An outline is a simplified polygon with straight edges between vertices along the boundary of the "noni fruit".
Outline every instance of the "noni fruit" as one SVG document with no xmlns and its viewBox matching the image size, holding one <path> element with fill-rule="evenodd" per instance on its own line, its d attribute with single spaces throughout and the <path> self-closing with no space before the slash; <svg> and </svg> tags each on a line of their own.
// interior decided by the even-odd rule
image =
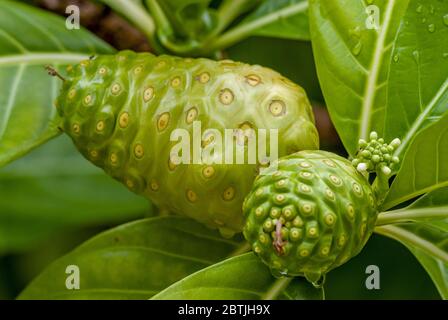
<svg viewBox="0 0 448 320">
<path fill-rule="evenodd" d="M 81 153 L 89 160 L 106 171 L 112 177 L 122 182 L 131 190 L 148 198 L 161 209 L 191 217 L 226 234 L 241 231 L 243 226 L 242 204 L 258 171 L 260 163 L 240 164 L 223 161 L 223 150 L 219 149 L 216 134 L 206 136 L 205 132 L 210 129 L 223 134 L 226 129 L 252 129 L 258 134 L 257 129 L 278 129 L 278 155 L 282 156 L 301 150 L 318 148 L 318 137 L 310 104 L 303 89 L 271 69 L 226 60 L 218 62 L 206 59 L 184 59 L 165 55 L 157 56 L 147 53 L 138 54 L 130 51 L 122 51 L 115 55 L 98 56 L 67 69 L 67 75 L 60 76 L 64 81 L 56 106 L 62 119 L 62 129 L 70 136 Z M 188 148 L 194 154 L 211 145 L 215 147 L 210 161 L 199 160 L 186 163 L 173 161 L 173 148 L 179 142 L 172 139 L 173 133 L 178 128 L 193 136 Z M 236 134 L 231 141 L 248 148 L 247 137 L 239 138 Z M 198 122 L 203 133 L 199 138 L 199 143 L 195 142 L 195 126 Z"/>
<path fill-rule="evenodd" d="M 313 283 L 318 284 L 327 272 L 341 265 L 360 252 L 373 231 L 377 216 L 377 204 L 372 188 L 364 176 L 346 159 L 332 153 L 321 151 L 302 151 L 277 160 L 277 167 L 268 168 L 256 178 L 253 189 L 244 201 L 243 210 L 246 220 L 244 234 L 256 254 L 270 267 L 274 274 L 289 276 L 304 276 Z"/>
</svg>

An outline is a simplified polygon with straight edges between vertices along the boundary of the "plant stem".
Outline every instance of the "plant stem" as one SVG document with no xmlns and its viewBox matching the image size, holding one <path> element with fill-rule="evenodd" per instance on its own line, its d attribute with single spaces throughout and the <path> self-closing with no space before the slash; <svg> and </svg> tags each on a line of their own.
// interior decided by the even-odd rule
<svg viewBox="0 0 448 320">
<path fill-rule="evenodd" d="M 374 231 L 376 233 L 388 237 L 397 241 L 402 242 L 406 245 L 407 242 L 414 247 L 417 248 L 434 257 L 442 260 L 443 262 L 448 263 L 448 253 L 443 250 L 432 243 L 424 239 L 417 236 L 413 233 L 398 227 L 390 225 L 385 226 L 380 226 L 375 228 Z"/>
<path fill-rule="evenodd" d="M 170 35 L 173 35 L 174 33 L 173 29 L 170 22 L 165 14 L 163 10 L 160 6 L 157 0 L 145 0 L 145 2 L 157 25 L 159 29 L 163 30 L 165 32 Z"/>
<path fill-rule="evenodd" d="M 219 34 L 227 28 L 238 16 L 242 14 L 246 11 L 250 4 L 254 2 L 254 0 L 224 0 L 220 6 L 218 10 L 218 25 L 216 29 L 213 33 L 215 35 Z"/>
<path fill-rule="evenodd" d="M 142 6 L 133 1 L 125 0 L 100 0 L 107 5 L 119 14 L 125 17 L 144 33 L 151 45 L 153 49 L 157 52 L 163 52 L 163 50 L 158 43 L 156 37 L 156 27 L 153 19 L 146 11 Z"/>
<path fill-rule="evenodd" d="M 264 16 L 258 19 L 239 25 L 225 33 L 213 42 L 206 46 L 208 52 L 219 50 L 230 46 L 248 37 L 256 30 L 281 19 L 287 18 L 291 16 L 307 10 L 308 6 L 308 2 L 304 1 L 284 8 L 280 10 Z"/>
<path fill-rule="evenodd" d="M 270 289 L 261 297 L 261 300 L 273 300 L 277 298 L 289 285 L 293 278 L 288 277 L 284 277 L 284 278 L 277 279 Z"/>
<path fill-rule="evenodd" d="M 419 220 L 440 219 L 448 218 L 448 207 L 443 207 L 439 208 L 412 209 L 402 210 L 397 210 L 379 213 L 376 225 L 379 226 L 399 223 L 406 222 L 410 222 Z"/>
</svg>

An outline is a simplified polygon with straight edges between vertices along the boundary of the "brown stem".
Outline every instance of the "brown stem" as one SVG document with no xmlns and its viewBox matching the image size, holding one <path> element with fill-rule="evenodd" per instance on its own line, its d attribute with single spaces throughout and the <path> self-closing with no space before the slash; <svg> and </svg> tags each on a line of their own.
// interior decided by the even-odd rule
<svg viewBox="0 0 448 320">
<path fill-rule="evenodd" d="M 62 81 L 66 81 L 66 79 L 59 74 L 52 66 L 47 65 L 46 67 L 45 65 L 45 70 L 47 71 L 49 75 L 54 77 L 55 76 L 62 80 Z"/>
</svg>

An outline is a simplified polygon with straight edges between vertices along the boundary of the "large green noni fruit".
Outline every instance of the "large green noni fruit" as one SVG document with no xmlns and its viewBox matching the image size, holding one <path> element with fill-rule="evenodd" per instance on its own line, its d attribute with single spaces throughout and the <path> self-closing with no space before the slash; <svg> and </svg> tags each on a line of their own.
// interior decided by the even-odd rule
<svg viewBox="0 0 448 320">
<path fill-rule="evenodd" d="M 354 168 L 350 161 L 335 154 L 323 151 L 302 151 L 280 159 L 276 167 L 268 168 L 255 180 L 253 189 L 244 202 L 243 209 L 247 221 L 244 230 L 245 237 L 250 242 L 255 253 L 270 267 L 274 274 L 289 276 L 304 276 L 313 283 L 319 283 L 327 272 L 341 265 L 360 252 L 373 231 L 377 216 L 377 207 L 374 193 L 366 178 Z"/>
<path fill-rule="evenodd" d="M 259 66 L 252 66 L 227 60 L 219 62 L 206 59 L 185 59 L 164 55 L 157 57 L 148 53 L 139 54 L 129 51 L 122 51 L 115 55 L 99 56 L 68 68 L 66 78 L 56 104 L 63 121 L 63 130 L 70 136 L 81 153 L 92 162 L 123 183 L 132 191 L 145 196 L 162 209 L 189 216 L 211 227 L 220 229 L 224 234 L 241 231 L 243 225 L 242 204 L 245 196 L 249 193 L 258 168 L 258 164 L 238 164 L 212 163 L 176 164 L 171 161 L 171 150 L 178 142 L 169 139 L 173 130 L 181 128 L 192 134 L 195 123 L 199 122 L 204 135 L 200 137 L 201 148 L 216 142 L 209 136 L 205 136 L 206 129 L 215 129 L 221 132 L 225 129 L 278 129 L 278 152 L 280 156 L 301 150 L 318 148 L 318 136 L 309 102 L 303 89 L 272 70 Z M 215 149 L 215 155 L 221 152 Z"/>
</svg>

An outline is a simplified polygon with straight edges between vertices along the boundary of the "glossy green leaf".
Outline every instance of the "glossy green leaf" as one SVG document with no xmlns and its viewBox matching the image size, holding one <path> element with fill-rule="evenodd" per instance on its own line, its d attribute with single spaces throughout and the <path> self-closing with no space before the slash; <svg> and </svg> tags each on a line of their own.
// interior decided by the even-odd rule
<svg viewBox="0 0 448 320">
<path fill-rule="evenodd" d="M 366 1 L 356 0 L 310 0 L 310 28 L 313 47 L 319 78 L 330 114 L 347 151 L 352 155 L 357 151 L 358 138 L 366 138 L 370 131 L 377 130 L 382 136 L 387 94 L 388 76 L 398 29 L 408 4 L 409 0 L 383 0 L 375 1 L 374 5 L 379 9 L 379 28 L 374 28 L 375 24 L 366 23 L 369 18 Z"/>
<path fill-rule="evenodd" d="M 410 205 L 402 209 L 384 212 L 379 214 L 377 221 L 377 225 L 385 225 L 393 223 L 427 221 L 437 219 L 444 219 L 448 218 L 448 187 L 444 187 L 442 188 L 433 190 L 433 191 L 426 194 Z"/>
<path fill-rule="evenodd" d="M 54 262 L 26 288 L 19 298 L 24 299 L 147 299 L 173 283 L 196 271 L 220 261 L 233 252 L 241 245 L 241 240 L 227 240 L 220 237 L 218 233 L 207 228 L 189 219 L 180 217 L 161 217 L 143 220 L 123 225 L 94 237 L 67 255 Z M 70 265 L 76 265 L 80 272 L 80 290 L 67 290 L 66 285 L 66 268 Z"/>
<path fill-rule="evenodd" d="M 147 200 L 134 194 L 86 161 L 79 153 L 68 138 L 61 136 L 23 158 L 1 169 L 0 176 L 0 253 L 10 253 L 24 250 L 36 245 L 61 229 L 88 226 L 95 226 L 107 224 L 113 224 L 140 218 L 149 213 L 149 204 Z"/>
<path fill-rule="evenodd" d="M 448 185 L 448 114 L 447 114 L 437 122 L 422 130 L 411 142 L 409 147 L 402 161 L 402 165 L 394 181 L 383 205 L 383 210 L 386 210 L 406 201 L 428 192 Z"/>
<path fill-rule="evenodd" d="M 268 268 L 252 253 L 248 253 L 243 255 L 229 259 L 200 271 L 174 284 L 153 297 L 153 299 L 164 300 L 179 299 L 198 300 L 196 299 L 227 300 L 258 300 L 287 299 L 295 300 L 312 299 L 323 299 L 323 289 L 316 289 L 308 282 L 303 278 L 283 278 L 277 279 L 272 276 Z"/>
<path fill-rule="evenodd" d="M 260 27 L 256 28 L 251 35 L 265 36 L 297 40 L 310 40 L 308 14 L 307 15 L 308 5 L 308 0 L 266 0 L 253 12 L 248 17 L 243 20 L 242 25 L 246 24 L 260 24 Z M 270 23 L 262 24 L 262 21 L 271 19 L 269 18 L 277 14 L 277 19 Z"/>
<path fill-rule="evenodd" d="M 416 257 L 430 275 L 439 292 L 444 299 L 448 299 L 448 244 L 447 240 L 448 226 L 448 219 L 423 222 L 381 226 L 376 228 L 375 232 L 399 241 L 407 247 Z"/>
<path fill-rule="evenodd" d="M 0 86 L 1 90 L 0 99 L 0 166 L 4 165 L 59 134 L 56 111 L 53 105 L 60 83 L 58 79 L 47 75 L 43 66 L 49 64 L 61 69 L 65 64 L 81 61 L 93 53 L 105 53 L 113 51 L 109 46 L 86 31 L 82 30 L 68 30 L 63 19 L 23 4 L 9 1 L 0 1 Z"/>
<path fill-rule="evenodd" d="M 401 24 L 393 50 L 393 57 L 389 77 L 387 108 L 385 115 L 385 136 L 389 141 L 398 136 L 403 142 L 394 155 L 402 156 L 415 135 L 419 130 L 436 121 L 448 110 L 448 26 L 447 22 L 448 6 L 448 1 L 430 0 L 421 1 L 412 0 Z"/>
<path fill-rule="evenodd" d="M 394 211 L 385 212 L 379 215 L 378 220 L 378 225 L 386 225 L 385 233 L 392 232 L 391 236 L 406 245 L 428 272 L 443 298 L 448 299 L 448 262 L 434 256 L 424 250 L 417 248 L 412 244 L 399 236 L 403 234 L 408 237 L 413 235 L 405 233 L 407 231 L 415 233 L 416 238 L 420 236 L 425 240 L 437 245 L 445 252 L 446 259 L 448 259 L 448 245 L 446 241 L 448 230 L 448 187 L 444 187 L 426 194 L 410 205 L 406 208 Z M 387 226 L 387 224 L 401 222 L 418 222 L 413 224 L 406 224 L 395 226 Z M 405 229 L 401 231 L 400 227 Z"/>
</svg>

